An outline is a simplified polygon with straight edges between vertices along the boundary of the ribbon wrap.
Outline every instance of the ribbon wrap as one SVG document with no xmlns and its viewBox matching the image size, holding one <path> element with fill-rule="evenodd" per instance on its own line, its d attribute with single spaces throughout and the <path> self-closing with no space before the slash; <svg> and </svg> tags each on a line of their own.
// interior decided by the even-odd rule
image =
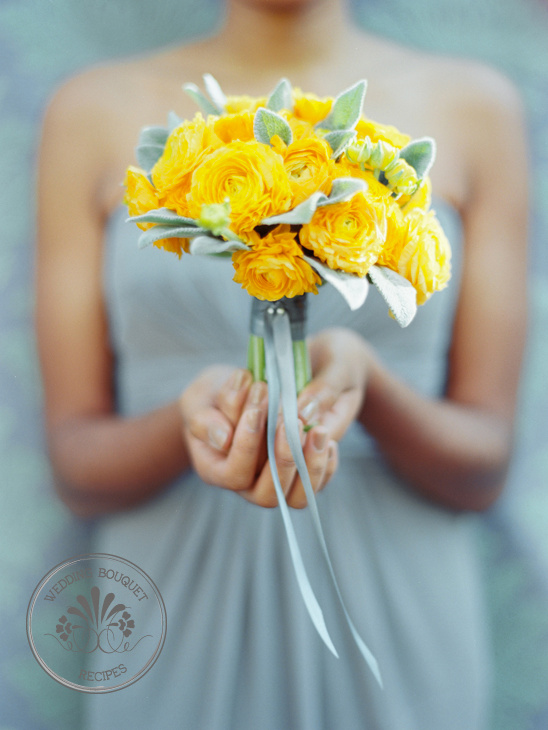
<svg viewBox="0 0 548 730">
<path fill-rule="evenodd" d="M 267 429 L 267 448 L 273 479 L 297 580 L 306 608 L 315 627 L 323 641 L 334 655 L 338 655 L 327 629 L 321 609 L 312 589 L 308 578 L 283 490 L 279 479 L 274 448 L 279 405 L 281 400 L 282 412 L 288 443 L 304 488 L 313 523 L 314 531 L 327 566 L 338 600 L 351 633 L 357 646 L 380 686 L 383 686 L 378 662 L 357 631 L 347 611 L 335 574 L 327 546 L 314 493 L 300 441 L 293 355 L 292 328 L 286 302 L 266 302 L 261 309 L 263 325 L 258 326 L 259 314 L 255 316 L 256 324 L 252 324 L 252 333 L 258 334 L 261 328 L 265 347 L 266 372 L 269 394 Z M 304 338 L 305 309 L 296 307 L 296 312 L 302 312 L 302 329 L 299 334 Z M 258 327 L 253 333 L 253 326 Z"/>
</svg>

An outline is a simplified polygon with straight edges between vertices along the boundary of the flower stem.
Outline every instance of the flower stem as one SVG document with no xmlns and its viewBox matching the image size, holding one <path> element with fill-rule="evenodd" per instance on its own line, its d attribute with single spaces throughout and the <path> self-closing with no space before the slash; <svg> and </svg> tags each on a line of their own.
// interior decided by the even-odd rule
<svg viewBox="0 0 548 730">
<path fill-rule="evenodd" d="M 311 369 L 308 351 L 305 340 L 293 341 L 293 352 L 297 395 L 299 394 L 311 379 Z M 248 357 L 247 366 L 253 377 L 253 381 L 266 381 L 265 362 L 264 341 L 261 337 L 251 334 L 248 343 Z"/>
<path fill-rule="evenodd" d="M 250 333 L 248 344 L 248 369 L 252 374 L 254 383 L 255 381 L 266 381 L 265 364 L 264 338 L 251 334 Z"/>
</svg>

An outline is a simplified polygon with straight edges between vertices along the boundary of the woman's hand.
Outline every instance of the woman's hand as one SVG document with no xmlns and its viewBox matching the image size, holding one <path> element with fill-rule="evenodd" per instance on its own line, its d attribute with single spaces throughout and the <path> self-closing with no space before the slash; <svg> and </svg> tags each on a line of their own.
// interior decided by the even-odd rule
<svg viewBox="0 0 548 730">
<path fill-rule="evenodd" d="M 268 402 L 266 383 L 253 383 L 249 372 L 218 367 L 208 369 L 193 382 L 180 399 L 185 438 L 190 456 L 197 473 L 206 482 L 237 491 L 246 499 L 261 506 L 275 507 L 278 503 L 266 454 L 265 431 Z M 327 484 L 337 467 L 337 443 L 361 408 L 365 384 L 366 352 L 363 340 L 351 332 L 340 329 L 325 332 L 311 341 L 311 353 L 315 377 L 300 395 L 298 403 L 303 450 L 313 489 L 317 492 Z M 307 502 L 303 486 L 296 468 L 280 417 L 277 430 L 275 448 L 279 477 L 289 505 L 296 508 L 306 507 Z M 312 426 L 305 435 L 303 428 L 305 424 Z"/>
</svg>

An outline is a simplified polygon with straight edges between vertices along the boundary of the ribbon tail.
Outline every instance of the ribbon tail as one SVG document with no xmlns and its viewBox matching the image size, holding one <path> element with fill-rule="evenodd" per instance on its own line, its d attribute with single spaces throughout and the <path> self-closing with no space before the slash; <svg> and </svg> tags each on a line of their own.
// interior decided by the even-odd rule
<svg viewBox="0 0 548 730">
<path fill-rule="evenodd" d="M 346 608 L 335 574 L 325 539 L 313 488 L 312 487 L 299 437 L 298 420 L 291 334 L 289 318 L 285 311 L 278 310 L 274 313 L 266 316 L 266 322 L 272 326 L 274 345 L 274 351 L 277 362 L 280 383 L 282 410 L 288 442 L 305 490 L 313 521 L 314 528 L 324 556 L 338 599 L 355 642 L 370 669 L 382 688 L 383 684 L 378 662 L 359 634 Z"/>
<path fill-rule="evenodd" d="M 275 457 L 275 440 L 280 394 L 280 383 L 277 371 L 273 337 L 269 323 L 265 322 L 264 342 L 265 346 L 266 371 L 269 391 L 267 427 L 267 448 L 271 471 L 285 529 L 293 565 L 298 585 L 308 613 L 318 633 L 331 652 L 338 658 L 338 654 L 334 646 L 326 626 L 322 611 L 310 584 L 305 568 L 285 497 L 279 478 Z"/>
</svg>

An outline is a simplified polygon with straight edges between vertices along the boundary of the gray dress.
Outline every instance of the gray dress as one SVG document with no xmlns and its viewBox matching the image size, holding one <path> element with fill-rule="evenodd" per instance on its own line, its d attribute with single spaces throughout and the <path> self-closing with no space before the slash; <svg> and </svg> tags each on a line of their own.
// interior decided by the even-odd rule
<svg viewBox="0 0 548 730">
<path fill-rule="evenodd" d="M 137 564 L 155 581 L 166 603 L 168 630 L 164 648 L 154 667 L 134 685 L 108 695 L 86 696 L 88 727 L 199 730 L 474 730 L 484 727 L 489 689 L 489 667 L 485 623 L 470 517 L 450 513 L 417 497 L 386 467 L 364 430 L 355 423 L 341 442 L 340 468 L 330 484 L 317 498 L 331 556 L 350 615 L 379 662 L 385 686 L 381 691 L 353 643 L 330 588 L 307 510 L 291 511 L 307 567 L 340 658 L 332 656 L 315 632 L 298 591 L 279 510 L 262 509 L 225 490 L 205 485 L 193 472 L 185 474 L 155 499 L 136 509 L 100 520 L 95 530 L 94 551 L 116 554 Z M 218 363 L 245 364 L 250 296 L 232 281 L 231 259 L 183 256 L 182 261 L 156 249 L 137 250 L 137 231 L 120 210 L 110 220 L 105 251 L 105 290 L 117 363 L 116 377 L 119 412 L 129 416 L 144 413 L 173 400 L 204 367 Z M 389 368 L 424 395 L 443 394 L 448 346 L 458 287 L 461 237 L 458 218 L 451 209 L 438 205 L 438 213 L 454 247 L 454 273 L 450 287 L 421 307 L 414 322 L 404 331 L 388 316 L 386 305 L 372 287 L 364 307 L 352 313 L 334 289 L 325 285 L 309 304 L 309 333 L 340 324 L 354 329 L 369 340 Z"/>
</svg>

